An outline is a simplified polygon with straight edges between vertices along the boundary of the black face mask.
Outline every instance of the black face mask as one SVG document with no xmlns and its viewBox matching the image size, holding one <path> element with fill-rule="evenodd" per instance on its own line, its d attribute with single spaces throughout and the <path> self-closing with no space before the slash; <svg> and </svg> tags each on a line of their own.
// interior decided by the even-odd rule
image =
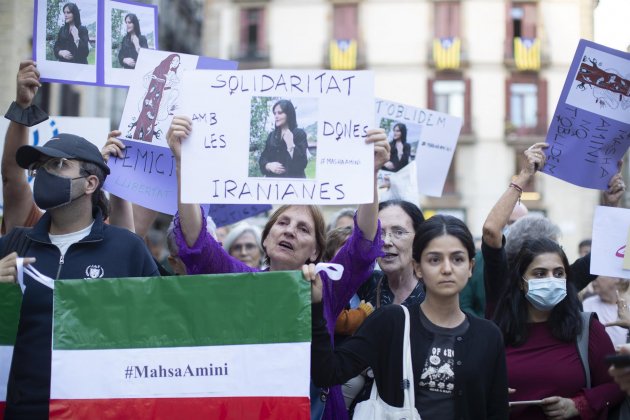
<svg viewBox="0 0 630 420">
<path fill-rule="evenodd" d="M 50 173 L 43 168 L 37 170 L 34 183 L 34 201 L 39 208 L 46 210 L 53 209 L 67 204 L 73 201 L 71 185 L 73 180 L 83 178 L 86 176 L 81 176 L 74 178 L 67 178 L 58 176 Z"/>
</svg>

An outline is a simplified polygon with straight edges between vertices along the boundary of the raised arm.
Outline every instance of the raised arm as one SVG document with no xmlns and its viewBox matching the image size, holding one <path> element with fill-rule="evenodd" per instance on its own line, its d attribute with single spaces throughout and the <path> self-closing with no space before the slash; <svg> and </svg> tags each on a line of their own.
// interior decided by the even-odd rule
<svg viewBox="0 0 630 420">
<path fill-rule="evenodd" d="M 502 229 L 507 225 L 510 215 L 521 196 L 523 187 L 527 184 L 534 175 L 536 171 L 542 169 L 545 163 L 545 156 L 543 149 L 549 146 L 545 143 L 536 143 L 524 152 L 527 159 L 527 164 L 515 178 L 491 210 L 484 224 L 482 236 L 483 242 L 489 246 L 496 249 L 501 248 L 502 244 Z"/>
<path fill-rule="evenodd" d="M 377 231 L 378 210 L 377 173 L 390 158 L 390 147 L 384 129 L 372 129 L 367 132 L 366 144 L 374 144 L 374 175 L 373 182 L 374 194 L 372 203 L 359 205 L 357 212 L 357 223 L 365 238 L 373 240 Z"/>
<path fill-rule="evenodd" d="M 189 136 L 192 129 L 192 120 L 185 116 L 175 116 L 168 131 L 167 136 L 168 143 L 176 162 L 176 171 L 178 183 L 178 210 L 181 229 L 187 244 L 192 247 L 198 239 L 203 223 L 200 207 L 196 204 L 182 203 L 181 198 L 181 143 Z"/>
<path fill-rule="evenodd" d="M 48 119 L 47 115 L 37 107 L 31 104 L 40 86 L 39 75 L 35 61 L 27 60 L 20 63 L 17 78 L 16 100 L 5 116 L 11 120 L 6 133 L 1 164 L 4 210 L 3 222 L 6 233 L 16 226 L 24 226 L 26 219 L 34 205 L 33 198 L 24 169 L 18 166 L 15 156 L 18 148 L 28 144 L 28 127 Z"/>
<path fill-rule="evenodd" d="M 132 232 L 135 232 L 135 227 L 134 223 L 132 207 L 130 202 L 115 195 L 110 193 L 110 205 L 111 209 L 109 217 L 110 224 L 116 226 L 124 228 Z M 101 153 L 105 162 L 108 162 L 110 156 L 123 157 L 122 151 L 125 147 L 124 143 L 117 138 L 121 135 L 121 132 L 117 130 L 113 130 L 108 135 L 106 143 L 101 150 Z"/>
<path fill-rule="evenodd" d="M 624 195 L 626 188 L 626 186 L 623 180 L 622 170 L 623 160 L 619 160 L 617 165 L 618 169 L 617 173 L 612 176 L 608 184 L 608 189 L 602 193 L 602 204 L 606 206 L 615 207 L 619 207 L 621 203 L 621 200 Z"/>
</svg>

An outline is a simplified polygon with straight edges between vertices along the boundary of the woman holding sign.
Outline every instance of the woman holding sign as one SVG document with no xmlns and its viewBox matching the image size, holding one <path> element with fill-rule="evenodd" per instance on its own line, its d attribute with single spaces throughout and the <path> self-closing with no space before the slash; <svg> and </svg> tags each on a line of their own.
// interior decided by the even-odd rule
<svg viewBox="0 0 630 420">
<path fill-rule="evenodd" d="M 267 177 L 300 178 L 306 178 L 305 169 L 308 161 L 307 152 L 308 147 L 306 134 L 304 130 L 297 128 L 296 111 L 291 101 L 283 99 L 275 103 L 272 109 L 274 118 L 275 129 L 269 134 L 263 151 L 259 159 L 260 172 Z"/>
<path fill-rule="evenodd" d="M 383 243 L 378 218 L 378 196 L 374 181 L 374 202 L 360 205 L 354 217 L 354 229 L 347 241 L 331 261 L 345 267 L 340 281 L 331 281 L 324 274 L 325 296 L 324 316 L 329 334 L 333 337 L 336 319 L 360 285 L 371 276 L 376 258 L 382 254 Z M 274 212 L 262 231 L 262 243 L 266 256 L 265 263 L 268 271 L 299 270 L 306 264 L 320 262 L 325 248 L 325 222 L 318 207 L 311 205 L 284 205 Z M 250 267 L 228 254 L 221 246 L 205 229 L 206 219 L 202 209 L 199 205 L 183 203 L 178 202 L 178 213 L 174 220 L 176 240 L 180 257 L 186 266 L 188 274 L 239 273 L 262 271 L 257 268 Z M 175 160 L 178 181 L 181 186 L 181 144 L 191 134 L 192 122 L 187 116 L 175 116 L 166 136 Z M 389 158 L 389 144 L 383 129 L 368 130 L 366 143 L 374 145 L 374 170 L 375 174 Z M 331 388 L 326 405 L 325 418 L 348 418 L 340 387 Z"/>
<path fill-rule="evenodd" d="M 134 13 L 128 13 L 124 19 L 127 32 L 121 41 L 121 44 L 118 55 L 118 59 L 121 66 L 126 69 L 134 69 L 140 48 L 148 48 L 148 43 L 146 37 L 141 34 L 138 18 Z"/>
<path fill-rule="evenodd" d="M 83 64 L 88 64 L 87 58 L 89 53 L 89 42 L 88 31 L 86 27 L 81 25 L 80 11 L 75 3 L 68 3 L 64 5 L 63 10 L 65 24 L 60 29 L 53 48 L 55 57 L 61 62 L 65 62 Z"/>
</svg>

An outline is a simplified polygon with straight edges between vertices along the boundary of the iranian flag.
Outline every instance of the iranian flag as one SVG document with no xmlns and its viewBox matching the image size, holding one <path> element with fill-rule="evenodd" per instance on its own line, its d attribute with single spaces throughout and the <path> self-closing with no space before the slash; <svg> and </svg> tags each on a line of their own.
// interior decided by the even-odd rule
<svg viewBox="0 0 630 420">
<path fill-rule="evenodd" d="M 6 398 L 7 384 L 19 318 L 19 314 L 22 296 L 19 286 L 15 284 L 0 283 L 0 420 L 4 419 L 4 411 L 6 403 Z"/>
<path fill-rule="evenodd" d="M 309 419 L 310 340 L 311 336 L 310 285 L 303 280 L 300 272 L 259 273 L 153 278 L 78 280 L 55 281 L 50 418 L 77 419 L 108 418 L 128 419 Z"/>
</svg>

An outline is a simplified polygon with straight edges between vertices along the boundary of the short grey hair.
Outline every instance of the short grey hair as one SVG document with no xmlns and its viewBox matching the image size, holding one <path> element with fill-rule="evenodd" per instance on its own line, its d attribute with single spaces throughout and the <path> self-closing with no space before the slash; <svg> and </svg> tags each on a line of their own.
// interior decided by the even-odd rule
<svg viewBox="0 0 630 420">
<path fill-rule="evenodd" d="M 337 212 L 332 215 L 331 220 L 327 227 L 327 232 L 329 232 L 336 228 L 336 225 L 339 219 L 343 217 L 347 217 L 354 218 L 354 217 L 356 210 L 355 208 L 348 207 L 344 208 L 343 208 Z"/>
<path fill-rule="evenodd" d="M 264 254 L 261 242 L 261 230 L 259 227 L 250 224 L 246 222 L 242 222 L 237 225 L 233 227 L 225 238 L 223 242 L 223 249 L 229 253 L 232 245 L 242 234 L 249 232 L 255 237 L 255 241 L 261 253 Z"/>
<path fill-rule="evenodd" d="M 512 260 L 518 253 L 521 249 L 523 244 L 526 240 L 545 238 L 558 242 L 561 236 L 560 228 L 546 217 L 538 215 L 528 215 L 519 219 L 511 225 L 507 235 L 505 249 L 508 261 Z"/>
</svg>

